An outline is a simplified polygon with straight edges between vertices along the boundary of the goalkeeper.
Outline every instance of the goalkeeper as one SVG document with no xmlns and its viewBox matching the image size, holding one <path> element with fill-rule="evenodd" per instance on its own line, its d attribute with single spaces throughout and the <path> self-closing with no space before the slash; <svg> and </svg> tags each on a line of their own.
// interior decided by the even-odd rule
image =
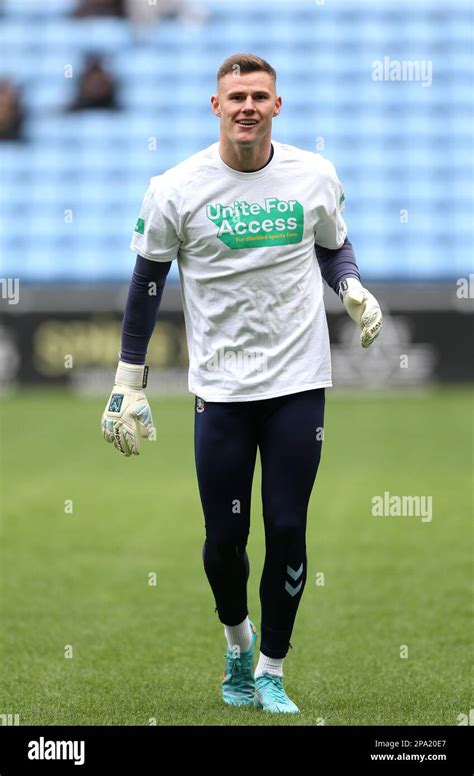
<svg viewBox="0 0 474 776">
<path fill-rule="evenodd" d="M 150 181 L 130 246 L 137 256 L 122 327 L 122 345 L 115 383 L 102 419 L 103 435 L 125 456 L 139 453 L 140 437 L 154 438 L 152 415 L 144 392 L 147 376 L 145 360 L 167 274 L 174 258 L 178 261 L 189 355 L 189 389 L 195 398 L 195 461 L 205 525 L 203 561 L 227 644 L 221 691 L 224 702 L 238 706 L 249 704 L 270 713 L 299 713 L 298 707 L 285 690 L 283 666 L 307 577 L 306 533 L 307 507 L 319 465 L 323 435 L 325 390 L 332 385 L 328 330 L 323 300 L 322 277 L 338 295 L 359 329 L 361 346 L 367 349 L 380 332 L 383 317 L 376 299 L 363 287 L 343 217 L 344 193 L 333 164 L 318 154 L 271 140 L 272 121 L 281 111 L 281 98 L 276 93 L 276 71 L 264 60 L 254 55 L 238 54 L 228 58 L 219 69 L 216 94 L 211 97 L 211 108 L 220 121 L 220 140 Z M 257 451 L 260 455 L 262 471 L 262 499 L 266 552 L 260 584 L 261 642 L 256 667 L 253 661 L 258 630 L 248 616 L 247 585 L 250 569 L 246 547 L 250 529 L 250 498 Z"/>
</svg>

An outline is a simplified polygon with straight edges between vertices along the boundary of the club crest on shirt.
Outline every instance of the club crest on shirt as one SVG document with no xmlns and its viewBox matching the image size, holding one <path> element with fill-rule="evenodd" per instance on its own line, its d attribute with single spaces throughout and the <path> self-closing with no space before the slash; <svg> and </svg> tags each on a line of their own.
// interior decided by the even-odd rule
<svg viewBox="0 0 474 776">
<path fill-rule="evenodd" d="M 196 397 L 196 410 L 199 414 L 200 413 L 204 412 L 205 408 L 205 403 L 203 399 L 198 397 Z"/>
</svg>

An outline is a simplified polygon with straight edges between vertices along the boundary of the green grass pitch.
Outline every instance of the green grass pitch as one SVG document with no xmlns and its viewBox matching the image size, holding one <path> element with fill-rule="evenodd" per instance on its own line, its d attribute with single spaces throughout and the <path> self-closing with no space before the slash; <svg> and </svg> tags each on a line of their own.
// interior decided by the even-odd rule
<svg viewBox="0 0 474 776">
<path fill-rule="evenodd" d="M 286 690 L 303 712 L 299 715 L 269 715 L 252 708 L 234 709 L 221 702 L 220 683 L 224 668 L 225 640 L 201 561 L 204 527 L 195 474 L 193 454 L 193 398 L 150 398 L 159 437 L 156 443 L 143 442 L 141 456 L 125 459 L 101 438 L 98 424 L 106 399 L 78 399 L 62 391 L 25 392 L 2 399 L 1 442 L 2 578 L 2 713 L 19 714 L 20 725 L 457 725 L 472 705 L 469 693 L 471 558 L 472 395 L 467 388 L 393 394 L 327 392 L 324 452 L 308 515 L 308 578 L 284 668 Z M 248 551 L 250 559 L 249 612 L 260 630 L 259 582 L 264 552 L 257 463 Z M 385 492 L 398 495 L 432 495 L 433 519 L 371 516 L 371 498 Z M 157 585 L 148 584 L 154 572 Z"/>
</svg>

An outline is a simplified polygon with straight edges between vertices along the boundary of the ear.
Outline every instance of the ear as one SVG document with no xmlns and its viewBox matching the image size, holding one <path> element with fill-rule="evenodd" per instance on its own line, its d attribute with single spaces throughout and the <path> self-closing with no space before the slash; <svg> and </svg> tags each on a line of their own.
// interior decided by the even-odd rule
<svg viewBox="0 0 474 776">
<path fill-rule="evenodd" d="M 279 96 L 276 101 L 274 110 L 273 115 L 273 117 L 277 116 L 281 112 L 282 100 L 280 96 Z"/>
<path fill-rule="evenodd" d="M 221 114 L 219 99 L 217 95 L 212 95 L 211 98 L 211 107 L 213 112 L 216 116 L 220 116 Z"/>
</svg>

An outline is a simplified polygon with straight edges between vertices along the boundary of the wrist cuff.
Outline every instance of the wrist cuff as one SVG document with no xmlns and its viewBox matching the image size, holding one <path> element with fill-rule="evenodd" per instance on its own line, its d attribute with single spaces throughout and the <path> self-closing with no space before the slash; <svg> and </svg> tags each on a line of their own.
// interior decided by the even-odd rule
<svg viewBox="0 0 474 776">
<path fill-rule="evenodd" d="M 343 302 L 345 294 L 349 291 L 359 291 L 362 289 L 362 285 L 360 281 L 355 277 L 351 276 L 347 276 L 340 281 L 338 295 Z"/>
<path fill-rule="evenodd" d="M 148 365 L 140 365 L 130 364 L 119 360 L 115 378 L 115 384 L 125 386 L 133 389 L 140 390 L 146 387 L 148 375 L 149 367 Z"/>
</svg>

